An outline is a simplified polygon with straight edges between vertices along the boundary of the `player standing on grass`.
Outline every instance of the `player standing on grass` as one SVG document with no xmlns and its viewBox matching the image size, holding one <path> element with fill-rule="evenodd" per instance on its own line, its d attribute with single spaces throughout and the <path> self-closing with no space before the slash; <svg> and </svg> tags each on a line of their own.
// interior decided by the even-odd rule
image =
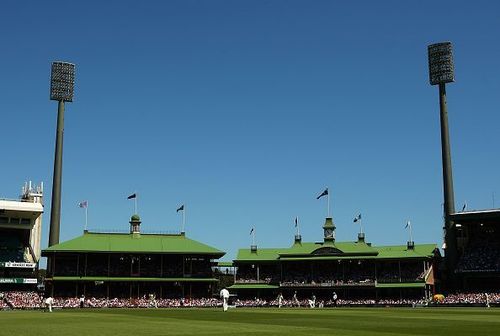
<svg viewBox="0 0 500 336">
<path fill-rule="evenodd" d="M 282 306 L 283 297 L 282 293 L 279 293 L 277 298 L 278 302 L 278 308 L 281 308 Z"/>
<path fill-rule="evenodd" d="M 297 305 L 297 307 L 300 307 L 300 303 L 297 297 L 297 291 L 295 291 L 293 297 L 293 299 L 292 300 L 294 305 Z"/>
<path fill-rule="evenodd" d="M 45 307 L 46 311 L 48 309 L 49 312 L 52 312 L 53 299 L 50 295 L 45 301 Z"/>
<path fill-rule="evenodd" d="M 223 310 L 225 313 L 228 309 L 228 301 L 230 296 L 229 291 L 225 288 L 223 288 L 220 292 L 220 296 L 223 300 Z"/>
<path fill-rule="evenodd" d="M 310 308 L 315 308 L 316 298 L 314 294 L 312 294 L 312 296 L 310 300 L 308 301 Z"/>
<path fill-rule="evenodd" d="M 86 297 L 82 294 L 79 300 L 80 308 L 84 308 L 85 298 Z"/>
</svg>

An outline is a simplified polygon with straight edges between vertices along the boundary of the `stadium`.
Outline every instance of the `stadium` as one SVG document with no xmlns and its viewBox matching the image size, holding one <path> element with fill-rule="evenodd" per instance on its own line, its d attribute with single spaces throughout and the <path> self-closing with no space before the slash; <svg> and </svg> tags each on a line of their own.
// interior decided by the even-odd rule
<svg viewBox="0 0 500 336">
<path fill-rule="evenodd" d="M 500 209 L 453 212 L 445 213 L 445 240 L 444 257 L 436 243 L 416 243 L 410 239 L 404 244 L 379 246 L 370 242 L 362 231 L 351 241 L 337 241 L 335 220 L 329 215 L 322 226 L 323 240 L 304 242 L 298 230 L 289 247 L 260 247 L 254 243 L 248 248 L 241 248 L 232 262 L 219 262 L 225 251 L 189 238 L 184 233 L 145 233 L 141 231 L 142 220 L 137 213 L 132 215 L 126 232 L 100 232 L 84 230 L 83 235 L 58 243 L 59 228 L 51 215 L 49 247 L 42 249 L 43 186 L 33 186 L 30 182 L 25 184 L 18 200 L 0 199 L 0 321 L 3 327 L 0 333 L 28 335 L 34 323 L 42 334 L 50 334 L 52 319 L 38 313 L 55 308 L 58 323 L 66 323 L 65 335 L 78 334 L 83 328 L 103 335 L 120 330 L 126 334 L 141 324 L 137 334 L 158 333 L 165 329 L 177 328 L 201 335 L 225 332 L 242 335 L 258 333 L 300 335 L 314 332 L 319 335 L 328 334 L 334 329 L 349 335 L 378 330 L 380 334 L 392 334 L 395 327 L 406 335 L 426 330 L 434 335 L 486 332 L 499 328 L 498 313 L 495 309 L 478 315 L 474 307 L 500 307 Z M 229 288 L 230 320 L 221 315 L 221 307 L 226 304 L 219 294 L 222 288 Z M 40 270 L 41 257 L 47 258 L 47 270 Z M 420 320 L 433 318 L 428 327 L 421 325 Z M 84 320 L 74 322 L 75 312 Z M 406 328 L 401 328 L 401 319 L 406 320 Z M 462 307 L 458 312 L 450 307 Z"/>
<path fill-rule="evenodd" d="M 362 331 L 380 329 L 383 335 L 399 325 L 398 319 L 408 319 L 410 327 L 403 334 L 411 334 L 414 328 L 422 330 L 419 319 L 438 314 L 442 316 L 437 328 L 432 327 L 432 334 L 447 334 L 451 330 L 491 330 L 498 322 L 496 310 L 477 318 L 474 310 L 452 311 L 446 307 L 500 307 L 500 209 L 492 209 L 455 212 L 454 207 L 451 171 L 443 170 L 444 192 L 444 256 L 437 243 L 416 243 L 411 238 L 403 244 L 379 246 L 369 241 L 362 229 L 353 241 L 337 241 L 335 220 L 328 214 L 322 227 L 322 240 L 304 242 L 298 230 L 288 247 L 260 247 L 254 243 L 248 248 L 240 248 L 232 262 L 219 262 L 225 253 L 222 249 L 188 238 L 183 230 L 177 233 L 146 233 L 141 230 L 142 221 L 137 212 L 131 216 L 127 231 L 103 232 L 84 230 L 82 235 L 59 243 L 61 190 L 61 174 L 57 173 L 63 152 L 56 147 L 50 225 L 49 246 L 42 250 L 43 185 L 33 187 L 30 181 L 23 186 L 20 199 L 0 199 L 0 309 L 6 311 L 27 311 L 14 315 L 0 314 L 0 321 L 6 318 L 18 319 L 17 326 L 2 329 L 10 334 L 22 331 L 23 319 L 34 320 L 45 334 L 50 326 L 46 319 L 32 314 L 42 311 L 57 309 L 61 319 L 72 319 L 72 309 L 87 309 L 83 315 L 94 320 L 99 331 L 116 329 L 108 322 L 115 319 L 117 310 L 126 333 L 132 328 L 131 320 L 146 318 L 157 322 L 145 329 L 155 333 L 174 324 L 190 329 L 192 319 L 205 322 L 198 334 L 218 332 L 225 329 L 211 323 L 229 322 L 217 314 L 222 306 L 230 305 L 232 331 L 242 335 L 264 330 L 271 334 L 281 333 L 290 328 L 288 334 L 308 334 L 317 327 L 316 320 L 327 321 L 316 334 L 328 334 L 332 328 L 341 326 L 347 335 Z M 62 75 L 67 75 L 73 65 L 56 63 L 55 67 L 62 65 Z M 72 323 L 73 334 L 89 326 L 79 323 Z M 42 256 L 47 260 L 46 270 L 39 269 Z M 229 299 L 221 298 L 223 288 L 230 290 Z M 405 308 L 426 308 L 409 315 Z M 443 157 L 443 168 L 449 164 L 450 154 Z M 358 326 L 359 315 L 366 319 L 363 326 Z M 381 310 L 365 310 L 374 307 L 385 307 Z M 164 310 L 160 308 L 176 308 L 175 312 Z M 329 194 L 327 188 L 318 198 Z M 380 318 L 388 322 L 380 327 Z M 140 313 L 137 308 L 151 308 Z M 263 308 L 267 308 L 264 313 L 255 313 Z M 354 221 L 361 221 L 361 214 Z M 169 322 L 162 321 L 168 315 Z"/>
<path fill-rule="evenodd" d="M 369 306 L 404 306 L 409 307 L 435 305 L 495 306 L 500 304 L 499 234 L 500 210 L 490 210 L 461 212 L 452 214 L 456 229 L 456 267 L 446 274 L 446 265 L 437 244 L 417 244 L 410 240 L 403 245 L 376 246 L 367 241 L 364 233 L 360 232 L 356 240 L 340 242 L 335 239 L 336 227 L 332 217 L 327 217 L 322 227 L 323 241 L 303 242 L 300 234 L 295 235 L 290 247 L 270 248 L 254 246 L 240 249 L 233 262 L 218 262 L 225 252 L 201 242 L 190 239 L 182 232 L 175 234 L 141 233 L 141 218 L 135 214 L 130 219 L 128 232 L 118 233 L 84 231 L 82 236 L 41 249 L 40 233 L 43 208 L 42 204 L 43 188 L 24 185 L 21 200 L 0 200 L 2 242 L 0 266 L 2 273 L 0 288 L 3 309 L 39 309 L 43 306 L 43 297 L 55 297 L 55 307 L 75 308 L 80 306 L 80 298 L 85 297 L 84 307 L 219 307 L 222 303 L 218 293 L 223 286 L 231 291 L 231 303 L 236 307 L 309 307 L 313 297 L 315 306 L 323 307 L 338 306 L 354 307 Z M 48 259 L 46 272 L 39 272 L 39 261 L 42 256 Z"/>
<path fill-rule="evenodd" d="M 193 185 L 201 180 L 201 190 L 210 177 L 203 176 L 199 167 L 211 162 L 211 151 L 228 151 L 227 157 L 214 165 L 220 180 L 230 180 L 222 187 L 215 182 L 207 194 L 224 189 L 226 200 L 230 197 L 234 198 L 232 206 L 240 200 L 233 194 L 245 192 L 245 186 L 238 186 L 239 182 L 246 179 L 247 186 L 263 176 L 250 176 L 258 169 L 269 178 L 261 184 L 268 184 L 272 178 L 276 184 L 265 188 L 280 187 L 288 183 L 276 179 L 276 175 L 290 168 L 288 158 L 310 151 L 311 143 L 305 141 L 305 137 L 312 137 L 312 132 L 296 141 L 295 134 L 289 138 L 280 140 L 279 151 L 291 151 L 291 156 L 284 156 L 274 174 L 265 164 L 263 155 L 256 166 L 246 167 L 245 174 L 231 176 L 232 170 L 239 170 L 241 166 L 226 167 L 228 161 L 237 160 L 235 152 L 246 146 L 251 147 L 253 151 L 265 151 L 269 139 L 280 138 L 282 133 L 274 134 L 275 129 L 283 133 L 288 121 L 276 117 L 275 128 L 270 127 L 267 134 L 251 134 L 239 144 L 236 140 L 234 146 L 222 147 L 232 142 L 234 136 L 249 124 L 255 123 L 253 131 L 265 128 L 267 122 L 265 112 L 257 117 L 252 114 L 263 106 L 254 107 L 250 103 L 255 97 L 249 97 L 247 102 L 237 95 L 249 89 L 230 75 L 230 86 L 237 88 L 236 92 L 226 92 L 215 86 L 203 85 L 203 90 L 193 89 L 192 83 L 183 84 L 184 76 L 191 79 L 185 68 L 175 76 L 171 87 L 154 87 L 152 77 L 164 78 L 161 70 L 164 66 L 164 60 L 155 60 L 151 52 L 144 52 L 149 58 L 134 68 L 127 63 L 119 64 L 121 56 L 125 60 L 125 53 L 105 62 L 115 72 L 99 75 L 99 83 L 86 77 L 89 73 L 95 76 L 100 70 L 89 69 L 88 64 L 83 65 L 84 61 L 69 53 L 78 64 L 65 61 L 55 61 L 51 63 L 49 96 L 52 101 L 57 102 L 57 119 L 53 162 L 49 157 L 53 170 L 49 203 L 45 199 L 46 191 L 43 184 L 37 185 L 27 182 L 23 185 L 19 196 L 0 195 L 0 212 L 0 335 L 65 335 L 115 335 L 119 333 L 126 335 L 248 335 L 381 335 L 493 335 L 500 327 L 500 209 L 495 206 L 494 195 L 492 208 L 467 209 L 465 205 L 460 212 L 456 208 L 448 118 L 446 86 L 455 81 L 453 50 L 451 42 L 445 41 L 427 45 L 427 59 L 429 70 L 429 83 L 439 91 L 439 125 L 441 138 L 440 163 L 431 165 L 426 162 L 419 162 L 420 166 L 432 166 L 422 180 L 410 173 L 406 174 L 407 186 L 397 185 L 390 197 L 397 198 L 411 194 L 411 183 L 421 183 L 431 190 L 430 184 L 440 190 L 426 191 L 425 195 L 438 194 L 437 201 L 432 209 L 439 208 L 439 212 L 419 217 L 431 220 L 424 225 L 442 230 L 442 238 L 425 230 L 417 239 L 413 240 L 411 221 L 405 222 L 410 234 L 408 239 L 396 238 L 384 224 L 385 218 L 379 219 L 377 236 L 363 232 L 362 226 L 357 234 L 347 234 L 345 218 L 338 215 L 343 206 L 337 206 L 332 215 L 330 209 L 330 189 L 326 188 L 316 199 L 327 198 L 327 215 L 318 217 L 318 222 L 307 222 L 307 229 L 313 228 L 313 239 L 304 240 L 299 229 L 298 216 L 295 220 L 296 233 L 289 236 L 283 244 L 274 235 L 267 240 L 268 245 L 255 243 L 255 227 L 251 227 L 252 244 L 246 244 L 234 235 L 226 235 L 225 229 L 235 221 L 240 230 L 243 226 L 239 221 L 248 214 L 238 208 L 234 213 L 241 217 L 227 217 L 222 221 L 215 217 L 226 210 L 226 204 L 214 194 L 204 209 L 202 220 L 208 220 L 204 229 L 210 226 L 211 234 L 219 229 L 222 244 L 210 243 L 210 236 L 196 235 L 196 231 L 187 235 L 184 229 L 185 221 L 185 211 L 184 204 L 176 210 L 183 215 L 182 229 L 174 232 L 155 232 L 149 229 L 170 224 L 164 208 L 167 202 L 156 194 L 147 200 L 146 210 L 137 211 L 137 193 L 127 197 L 134 200 L 134 211 L 116 211 L 117 205 L 104 204 L 100 213 L 112 214 L 104 219 L 97 216 L 95 227 L 100 228 L 111 216 L 123 215 L 125 220 L 112 223 L 113 229 L 87 229 L 87 200 L 77 205 L 85 210 L 85 228 L 77 231 L 74 224 L 80 221 L 72 216 L 62 217 L 63 201 L 72 203 L 83 184 L 95 184 L 94 189 L 101 191 L 102 185 L 94 176 L 116 174 L 120 184 L 127 184 L 123 188 L 131 188 L 129 184 L 137 183 L 145 185 L 153 180 L 157 190 L 162 188 L 162 195 L 179 192 L 179 184 L 175 184 L 176 188 L 158 187 L 158 180 L 169 178 L 169 182 L 182 179 Z M 87 137 L 82 142 L 95 136 L 100 141 L 87 145 L 100 154 L 93 157 L 91 164 L 84 166 L 85 154 L 74 151 L 65 159 L 74 166 L 82 165 L 63 178 L 62 170 L 63 154 L 64 116 L 66 104 L 73 102 L 76 80 L 81 75 L 75 71 L 82 64 L 82 81 L 89 87 L 99 87 L 101 96 L 95 98 L 96 105 L 103 104 L 99 113 L 112 108 L 102 102 L 118 94 L 112 86 L 120 86 L 124 91 L 120 99 L 141 97 L 142 105 L 126 102 L 135 109 L 144 109 L 129 116 L 124 113 L 118 117 L 118 111 L 113 116 L 113 127 L 130 117 L 133 123 L 127 125 L 125 131 L 113 133 L 109 128 L 102 134 L 93 130 L 95 120 L 84 125 L 80 118 L 84 131 L 78 130 Z M 205 139 L 190 139 L 192 135 L 201 129 L 213 127 L 215 123 L 238 116 L 220 114 L 197 120 L 202 127 L 198 128 L 188 125 L 181 135 L 162 124 L 167 122 L 177 125 L 177 121 L 200 118 L 189 115 L 189 110 L 165 108 L 169 113 L 187 115 L 186 119 L 151 119 L 147 112 L 161 104 L 148 99 L 155 95 L 162 100 L 172 99 L 177 95 L 184 101 L 199 99 L 198 105 L 189 108 L 206 111 L 199 107 L 208 102 L 200 98 L 205 90 L 211 94 L 219 90 L 237 100 L 242 100 L 240 107 L 248 103 L 248 119 L 243 118 L 226 129 L 212 129 L 202 136 L 215 136 L 227 132 L 214 143 L 200 145 Z M 368 106 L 360 107 L 353 104 L 353 100 L 366 100 L 375 106 L 376 101 L 371 101 L 375 95 L 381 95 L 379 91 L 361 98 L 359 93 L 371 89 L 367 84 L 359 90 L 361 78 L 355 73 L 367 59 L 357 59 L 361 53 L 353 53 L 352 59 L 356 68 L 345 67 L 350 73 L 338 71 L 345 76 L 341 84 L 356 95 L 346 95 L 351 113 L 357 116 L 350 121 L 359 122 L 359 111 Z M 297 61 L 305 61 L 305 65 L 284 62 L 283 57 L 277 57 L 273 67 L 284 65 L 280 80 L 294 82 L 291 69 L 305 67 L 308 77 L 299 79 L 309 83 L 320 79 L 327 71 L 319 67 L 313 70 L 313 63 L 324 64 L 309 55 L 296 54 Z M 200 71 L 195 66 L 199 63 L 208 68 L 202 61 L 203 57 L 225 60 L 223 65 L 214 66 L 218 75 L 212 77 L 223 77 L 236 68 L 246 68 L 241 65 L 230 68 L 233 58 L 232 49 L 216 50 L 214 55 L 207 56 L 194 48 L 189 50 L 193 58 L 188 65 L 193 72 Z M 369 136 L 359 143 L 351 139 L 362 133 L 361 129 L 373 131 L 373 124 L 357 130 L 358 125 L 339 122 L 339 128 L 353 128 L 355 134 L 349 140 L 352 152 L 356 152 L 356 146 L 370 147 L 373 162 L 384 161 L 381 151 L 388 151 L 393 157 L 395 150 L 380 148 L 368 142 Z M 372 212 L 375 208 L 380 217 L 389 217 L 396 212 L 400 215 L 404 211 L 418 213 L 421 205 L 431 201 L 423 198 L 403 209 L 386 203 L 376 201 L 371 197 L 368 202 L 373 201 Z M 147 134 L 153 157 L 144 158 L 139 154 L 131 155 L 122 148 L 115 148 L 117 143 L 124 147 L 122 139 L 132 142 Z M 372 172 L 372 167 L 356 162 L 352 164 L 345 159 L 347 169 L 354 177 L 349 188 L 353 189 L 362 184 L 356 177 L 362 174 L 374 174 L 367 180 L 394 173 L 388 170 Z M 281 93 L 262 84 L 267 81 L 276 86 L 271 75 L 269 79 L 265 76 L 255 75 L 258 81 L 243 79 L 256 87 L 262 87 L 266 95 L 280 97 L 283 101 L 298 93 L 290 89 Z M 303 171 L 304 165 L 316 166 L 320 149 L 312 156 L 298 159 L 308 162 L 296 166 L 288 181 L 294 182 L 307 174 L 314 175 L 313 170 Z M 308 44 L 313 44 L 315 38 L 301 26 L 305 33 L 286 35 L 280 43 L 284 43 L 291 39 L 292 43 L 309 52 Z M 305 95 L 294 133 L 310 126 L 304 122 L 308 110 L 318 108 L 306 100 L 314 100 L 315 95 Z M 180 147 L 190 141 L 201 147 L 200 152 L 205 151 L 204 156 L 188 154 L 177 157 L 185 148 L 178 152 L 171 150 L 175 145 Z M 408 69 L 384 68 L 385 63 L 380 65 L 383 75 L 394 78 L 386 81 L 402 81 L 401 75 L 410 73 Z M 319 162 L 325 168 L 320 178 L 341 179 L 331 161 Z M 112 152 L 122 150 L 119 156 L 127 157 L 127 167 L 105 167 L 107 162 L 113 160 Z M 36 174 L 49 169 L 47 163 L 36 167 L 31 163 L 36 160 L 30 157 L 29 164 L 12 164 L 19 170 L 30 169 Z M 136 31 L 126 31 L 126 37 L 138 35 L 140 40 L 160 41 L 163 36 L 152 34 L 148 37 L 138 27 Z M 173 46 L 168 51 L 170 56 L 182 50 L 180 59 L 189 59 L 181 48 L 191 43 L 184 41 L 184 35 L 179 34 L 182 43 Z M 341 48 L 343 54 L 350 54 L 354 44 L 362 44 L 368 41 L 350 37 L 351 31 L 347 36 L 350 42 Z M 98 40 L 102 39 L 114 49 L 122 42 L 120 38 L 106 36 L 107 25 Z M 210 25 L 201 19 L 217 17 L 214 13 L 207 14 L 200 10 L 200 31 L 207 32 Z M 269 55 L 259 56 L 266 60 L 282 47 L 275 41 L 264 49 Z M 335 190 L 335 197 L 347 199 L 342 205 L 355 202 L 353 194 L 363 192 L 353 191 L 351 195 L 343 195 Z M 291 197 L 279 201 L 282 211 L 293 211 Z M 395 59 L 399 45 L 392 40 L 390 49 L 384 57 Z M 141 82 L 131 84 L 127 80 L 117 78 L 125 72 L 129 77 L 133 72 Z M 185 17 L 180 15 L 181 20 L 178 30 L 189 35 L 191 27 L 184 22 Z M 150 211 L 158 211 L 163 222 L 159 224 L 147 218 Z M 346 108 L 332 101 L 322 102 L 324 109 L 330 114 L 332 107 Z M 389 194 L 383 182 L 365 187 Z M 253 58 L 254 46 L 249 44 L 242 52 L 248 59 Z M 106 22 L 115 22 L 117 15 L 113 8 L 106 16 Z M 212 44 L 217 42 L 218 38 L 202 42 L 208 51 L 213 52 Z M 212 104 L 208 111 L 217 110 L 220 97 L 215 97 L 208 105 Z M 154 159 L 167 155 L 171 161 L 179 159 L 176 163 L 164 161 L 159 165 Z M 189 155 L 195 158 L 185 166 L 193 165 L 193 170 L 184 172 L 184 160 L 188 160 Z M 381 118 L 381 123 L 387 123 L 396 128 L 404 128 L 395 121 Z M 149 49 L 136 46 L 124 37 L 128 48 L 144 51 Z M 89 96 L 98 90 L 88 90 L 80 99 L 95 102 Z M 418 84 L 412 83 L 411 94 L 418 98 Z M 245 38 L 236 35 L 227 39 L 236 44 Z M 316 186 L 304 177 L 301 188 Z M 234 21 L 222 27 L 223 32 L 237 26 Z M 288 15 L 280 9 L 270 21 L 276 22 L 276 17 Z M 297 24 L 295 18 L 290 26 L 285 25 L 279 30 L 287 31 Z M 333 152 L 338 148 L 330 147 L 333 141 L 320 150 Z M 397 136 L 389 135 L 386 143 L 398 142 Z M 276 156 L 277 147 L 265 153 L 268 157 Z M 381 35 L 388 36 L 395 34 L 393 26 Z M 260 135 L 264 140 L 257 147 L 253 143 Z M 76 184 L 69 183 L 63 191 L 63 181 L 70 182 L 81 178 Z M 260 220 L 276 209 L 270 206 Z M 406 124 L 411 128 L 419 122 L 413 119 Z M 405 159 L 392 157 L 388 165 Z M 94 48 L 103 54 L 108 45 Z M 379 86 L 389 90 L 391 86 L 381 81 Z M 362 219 L 360 213 L 353 220 L 360 225 Z M 113 142 L 110 138 L 119 134 L 124 137 Z M 142 127 L 157 124 L 142 134 Z M 147 23 L 154 14 L 148 7 Z M 264 29 L 264 35 L 272 36 L 275 32 Z M 141 144 L 130 148 L 136 151 L 142 151 Z M 211 75 L 203 73 L 196 78 L 200 80 Z M 317 90 L 303 87 L 299 93 Z M 433 110 L 423 104 L 417 106 L 427 111 Z M 325 115 L 317 114 L 309 119 L 321 119 Z M 420 142 L 424 134 L 420 134 L 412 139 Z M 285 110 L 291 106 L 279 105 L 277 109 Z M 395 113 L 401 106 L 387 108 Z M 252 203 L 257 214 L 262 208 Z M 379 137 L 379 130 L 375 130 L 371 137 Z M 180 171 L 182 176 L 174 174 L 174 166 Z M 351 158 L 361 161 L 357 154 L 351 154 Z M 413 44 L 420 48 L 424 45 L 420 41 Z M 75 132 L 74 126 L 68 128 L 67 133 Z M 60 232 L 71 234 L 60 239 Z M 270 189 L 258 193 L 259 199 Z M 406 97 L 398 101 L 407 103 L 410 98 Z M 317 24 L 315 20 L 307 23 L 311 27 Z M 66 58 L 65 49 L 57 51 Z M 220 71 L 223 66 L 231 69 L 226 72 Z M 163 139 L 168 139 L 170 148 L 164 144 Z M 242 198 L 241 202 L 253 203 L 248 199 Z M 216 210 L 214 204 L 220 201 L 221 205 Z M 265 9 L 271 11 L 274 1 Z M 123 15 L 128 28 L 128 15 Z M 289 149 L 294 146 L 299 147 L 296 152 Z M 291 187 L 279 195 L 290 193 Z M 230 17 L 223 10 L 221 17 Z M 158 133 L 165 133 L 165 138 L 158 137 Z M 267 199 L 259 205 L 268 206 Z M 367 50 L 374 46 L 368 45 L 361 50 Z M 330 123 L 333 119 L 325 119 L 324 124 Z M 350 20 L 357 15 L 345 15 Z M 106 78 L 113 78 L 112 83 L 107 83 Z M 87 176 L 85 170 L 95 170 Z M 149 170 L 159 169 L 149 176 Z M 123 177 L 127 174 L 136 176 L 130 176 L 130 180 Z M 465 190 L 473 188 L 469 185 L 464 185 Z M 271 226 L 272 220 L 266 220 L 266 224 Z M 69 41 L 58 36 L 56 40 Z M 173 65 L 168 71 L 173 71 L 177 64 Z M 122 105 L 116 107 L 116 111 L 123 109 Z M 431 179 L 438 174 L 437 182 Z M 407 151 L 402 145 L 398 150 Z M 366 117 L 366 125 L 372 121 Z M 325 128 L 328 132 L 335 133 L 329 128 Z M 407 136 L 404 131 L 398 136 Z M 237 15 L 235 21 L 243 19 Z M 80 49 L 91 49 L 84 45 Z M 338 121 L 344 121 L 337 114 Z M 420 54 L 419 61 L 425 60 Z M 248 155 L 242 150 L 241 156 Z M 467 146 L 463 141 L 459 146 Z M 338 147 L 347 146 L 343 142 Z M 46 240 L 42 232 L 48 234 Z M 249 31 L 256 29 L 254 24 Z M 325 27 L 319 26 L 319 32 Z M 213 124 L 205 123 L 209 119 Z M 301 39 L 307 44 L 300 44 Z M 24 182 L 24 175 L 19 183 Z M 7 179 L 15 180 L 9 175 Z M 206 202 L 207 198 L 199 197 Z M 126 197 L 120 200 L 125 203 Z M 90 32 L 89 26 L 84 28 Z M 469 160 L 475 165 L 474 159 Z M 244 7 L 241 11 L 247 13 Z M 44 205 L 50 204 L 50 209 Z"/>
</svg>

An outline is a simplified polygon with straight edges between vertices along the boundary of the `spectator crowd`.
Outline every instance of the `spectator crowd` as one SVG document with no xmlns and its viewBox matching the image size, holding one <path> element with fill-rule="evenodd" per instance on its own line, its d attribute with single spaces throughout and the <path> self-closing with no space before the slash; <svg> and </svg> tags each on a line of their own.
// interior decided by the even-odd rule
<svg viewBox="0 0 500 336">
<path fill-rule="evenodd" d="M 144 296 L 138 299 L 131 299 L 115 298 L 111 299 L 94 297 L 85 299 L 84 307 L 93 308 L 149 308 L 153 307 L 164 308 L 193 307 L 217 307 L 222 305 L 222 301 L 216 298 L 184 299 L 158 299 Z M 29 292 L 11 291 L 11 292 L 0 293 L 1 309 L 33 309 L 42 308 L 44 300 L 42 296 L 35 292 Z M 53 306 L 63 308 L 78 308 L 80 305 L 80 298 L 54 298 Z"/>
<path fill-rule="evenodd" d="M 217 298 L 183 299 L 157 299 L 147 296 L 138 299 L 106 298 L 89 298 L 85 299 L 84 307 L 91 308 L 179 308 L 188 307 L 205 308 L 222 306 L 222 301 Z M 355 299 L 351 300 L 343 299 L 334 300 L 319 300 L 315 303 L 314 307 L 355 306 L 407 306 L 426 305 L 431 302 L 427 300 L 393 299 Z M 12 291 L 0 293 L 0 310 L 13 309 L 36 309 L 43 308 L 44 298 L 35 292 L 29 292 Z M 450 294 L 435 304 L 441 305 L 477 305 L 500 304 L 500 293 L 464 293 Z M 311 303 L 311 298 L 303 298 L 296 300 L 292 298 L 286 299 L 282 298 L 280 306 L 278 298 L 270 300 L 255 298 L 246 300 L 238 299 L 232 303 L 237 307 L 309 307 Z M 80 298 L 54 298 L 54 307 L 61 308 L 78 308 L 80 304 Z"/>
<path fill-rule="evenodd" d="M 500 245 L 499 243 L 500 239 L 498 231 L 492 231 L 485 226 L 480 232 L 475 232 L 470 238 L 460 257 L 457 268 L 457 272 L 500 272 Z"/>
<path fill-rule="evenodd" d="M 451 294 L 445 297 L 441 303 L 444 304 L 456 304 L 458 305 L 477 304 L 496 303 L 500 303 L 500 293 L 458 293 L 456 294 Z"/>
</svg>

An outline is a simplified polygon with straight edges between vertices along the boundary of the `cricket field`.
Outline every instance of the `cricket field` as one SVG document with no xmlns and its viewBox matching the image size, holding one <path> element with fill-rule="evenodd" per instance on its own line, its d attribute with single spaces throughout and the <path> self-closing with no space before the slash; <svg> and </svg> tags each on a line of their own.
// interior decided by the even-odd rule
<svg viewBox="0 0 500 336">
<path fill-rule="evenodd" d="M 461 335 L 498 335 L 500 331 L 500 309 L 492 308 L 354 308 L 319 309 L 256 309 L 235 308 L 225 313 L 220 309 L 80 309 L 56 310 L 52 313 L 37 311 L 0 311 L 0 336 L 36 336 L 40 335 L 55 336 L 76 336 L 93 335 L 100 336 L 149 335 L 277 335 L 347 335 L 444 335 L 448 336 Z"/>
</svg>

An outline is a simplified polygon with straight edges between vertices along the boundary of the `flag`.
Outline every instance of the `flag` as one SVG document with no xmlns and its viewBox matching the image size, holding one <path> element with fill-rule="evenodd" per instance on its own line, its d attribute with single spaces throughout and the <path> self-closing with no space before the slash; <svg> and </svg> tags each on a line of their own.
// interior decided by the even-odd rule
<svg viewBox="0 0 500 336">
<path fill-rule="evenodd" d="M 296 216 L 294 221 L 295 225 L 296 228 L 298 225 L 298 216 Z"/>
<path fill-rule="evenodd" d="M 354 218 L 353 222 L 355 223 L 359 221 L 361 221 L 361 214 L 358 215 L 358 216 Z"/>
<path fill-rule="evenodd" d="M 178 208 L 177 208 L 176 212 L 183 211 L 184 211 L 184 204 L 182 205 Z"/>
<path fill-rule="evenodd" d="M 87 208 L 88 206 L 88 201 L 83 201 L 79 203 L 78 202 L 78 207 L 83 208 Z"/>
<path fill-rule="evenodd" d="M 467 202 L 465 202 L 463 206 L 462 211 L 463 212 L 466 210 L 467 206 Z"/>
<path fill-rule="evenodd" d="M 328 195 L 328 188 L 326 188 L 318 197 L 317 195 L 317 199 L 319 199 L 324 196 Z"/>
<path fill-rule="evenodd" d="M 253 227 L 250 231 L 250 234 L 251 236 L 254 231 L 254 229 Z"/>
<path fill-rule="evenodd" d="M 409 222 L 408 220 L 405 226 L 405 229 L 409 227 L 410 226 L 411 226 L 410 220 Z"/>
<path fill-rule="evenodd" d="M 133 194 L 128 196 L 127 199 L 135 199 L 137 196 L 137 194 L 135 193 Z"/>
</svg>

